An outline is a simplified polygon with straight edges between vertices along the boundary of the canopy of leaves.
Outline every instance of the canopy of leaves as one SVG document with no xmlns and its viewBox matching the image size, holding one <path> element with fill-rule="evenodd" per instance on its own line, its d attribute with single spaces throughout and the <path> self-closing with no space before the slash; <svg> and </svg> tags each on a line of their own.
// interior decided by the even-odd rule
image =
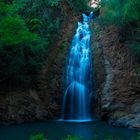
<svg viewBox="0 0 140 140">
<path fill-rule="evenodd" d="M 122 31 L 121 33 L 125 40 L 129 45 L 128 45 L 132 51 L 134 56 L 139 60 L 140 60 L 140 44 L 139 46 L 140 38 L 140 7 L 139 0 L 106 0 L 102 0 L 102 9 L 103 15 L 101 18 L 101 24 L 103 25 L 114 24 L 118 26 Z"/>
<path fill-rule="evenodd" d="M 1 18 L 0 23 L 0 68 L 1 66 L 0 75 L 0 80 L 1 84 L 6 83 L 13 86 L 13 84 L 17 85 L 21 84 L 26 86 L 31 84 L 31 83 L 35 81 L 37 73 L 38 73 L 40 68 L 43 61 L 45 50 L 42 39 L 36 34 L 30 32 L 25 23 L 24 19 L 16 13 L 16 11 L 13 7 L 13 5 L 9 5 L 2 2 L 0 2 L 0 14 Z"/>
<path fill-rule="evenodd" d="M 88 8 L 87 6 L 88 0 L 66 0 L 67 2 L 71 7 L 73 9 L 77 11 L 81 10 L 79 11 L 84 12 L 89 9 Z"/>
<path fill-rule="evenodd" d="M 53 47 L 54 42 L 58 39 L 60 31 L 61 24 L 67 17 L 67 13 L 63 12 L 64 10 L 62 4 L 64 0 L 11 0 L 4 1 L 6 0 L 1 0 L 0 3 L 0 61 L 0 85 L 20 87 L 19 86 L 29 87 L 33 86 L 36 87 L 38 80 L 39 74 L 42 68 L 44 62 L 47 55 L 47 51 L 48 47 Z M 69 5 L 74 11 L 78 12 L 83 10 L 87 8 L 86 5 L 87 5 L 86 0 L 80 1 L 82 0 L 66 0 Z"/>
</svg>

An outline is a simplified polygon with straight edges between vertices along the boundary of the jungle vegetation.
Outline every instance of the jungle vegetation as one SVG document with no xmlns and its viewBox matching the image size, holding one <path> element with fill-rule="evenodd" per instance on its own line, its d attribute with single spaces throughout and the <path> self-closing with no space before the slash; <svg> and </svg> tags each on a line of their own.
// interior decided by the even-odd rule
<svg viewBox="0 0 140 140">
<path fill-rule="evenodd" d="M 103 0 L 101 1 L 102 9 L 102 13 L 103 15 L 100 20 L 102 25 L 103 26 L 112 24 L 116 26 L 120 29 L 120 41 L 121 41 L 127 45 L 130 49 L 130 50 L 137 61 L 139 61 L 140 59 L 140 7 L 139 0 Z"/>
<path fill-rule="evenodd" d="M 12 87 L 36 87 L 38 83 L 40 73 L 44 62 L 47 57 L 47 52 L 50 47 L 54 47 L 55 42 L 59 36 L 61 24 L 67 17 L 67 13 L 64 13 L 63 7 L 61 3 L 65 0 L 18 0 L 20 1 L 14 0 L 1 0 L 0 3 L 0 84 L 3 88 L 5 86 Z M 67 4 L 76 12 L 80 12 L 86 10 L 87 6 L 86 0 L 81 1 L 79 0 L 76 1 L 72 0 L 66 0 Z"/>
<path fill-rule="evenodd" d="M 67 13 L 63 12 L 64 10 L 62 4 L 65 1 L 71 8 L 75 12 L 82 12 L 88 10 L 87 4 L 88 0 L 40 0 L 1 0 L 0 3 L 0 69 L 0 85 L 8 87 L 37 87 L 39 80 L 39 75 L 41 71 L 43 65 L 47 57 L 47 53 L 49 48 L 54 47 L 55 42 L 58 38 L 60 33 L 61 27 L 61 23 L 65 20 L 67 20 Z M 140 61 L 140 9 L 139 0 L 108 0 L 102 0 L 101 2 L 103 14 L 100 19 L 102 26 L 113 24 L 120 29 L 120 40 L 126 44 L 130 49 L 136 61 Z"/>
</svg>

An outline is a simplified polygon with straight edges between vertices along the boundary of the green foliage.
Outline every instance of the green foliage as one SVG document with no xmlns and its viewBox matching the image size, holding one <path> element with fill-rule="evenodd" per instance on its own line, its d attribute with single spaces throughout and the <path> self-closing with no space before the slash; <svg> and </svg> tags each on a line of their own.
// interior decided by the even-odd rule
<svg viewBox="0 0 140 140">
<path fill-rule="evenodd" d="M 140 9 L 139 0 L 116 0 L 118 1 L 114 0 L 108 0 L 110 1 L 103 0 L 102 3 L 104 10 L 104 14 L 103 18 L 106 23 L 111 23 L 111 24 L 113 23 L 117 25 L 121 25 L 120 26 L 132 21 L 139 21 L 140 19 Z"/>
<path fill-rule="evenodd" d="M 30 140 L 49 140 L 47 139 L 46 139 L 44 134 L 40 133 L 39 133 L 35 135 L 31 135 L 29 139 Z M 64 140 L 84 140 L 82 137 L 78 136 L 69 135 L 63 138 L 61 139 Z M 112 136 L 108 136 L 103 139 L 105 140 L 124 140 L 121 138 Z M 137 138 L 133 138 L 130 140 L 140 140 L 140 133 L 137 133 L 139 134 L 135 137 Z M 100 140 L 99 135 L 95 135 L 93 139 L 94 140 Z"/>
<path fill-rule="evenodd" d="M 28 30 L 25 25 L 24 19 L 23 21 L 19 16 L 14 16 L 12 17 L 8 16 L 4 18 L 0 21 L 0 32 L 1 38 L 0 40 L 1 46 L 5 46 L 20 45 L 24 45 L 24 43 L 29 44 L 27 43 L 31 43 L 37 40 L 38 40 L 38 39 L 37 35 L 33 34 L 30 32 Z"/>
<path fill-rule="evenodd" d="M 18 85 L 31 86 L 37 79 L 37 74 L 38 74 L 42 64 L 45 52 L 43 41 L 38 35 L 33 33 L 29 31 L 23 18 L 16 13 L 16 9 L 14 9 L 12 5 L 5 4 L 1 2 L 0 5 L 0 13 L 1 18 L 0 23 L 0 68 L 1 66 L 0 75 L 0 81 L 3 85 L 5 83 L 12 86 L 14 85 Z M 4 15 L 6 16 L 2 16 L 2 14 Z"/>
<path fill-rule="evenodd" d="M 140 44 L 139 46 L 140 38 L 140 7 L 139 0 L 112 0 L 106 1 L 108 0 L 102 0 L 102 12 L 103 14 L 101 18 L 101 24 L 104 25 L 108 25 L 113 24 L 117 26 L 121 29 L 121 33 L 123 38 L 121 39 L 123 40 L 127 42 L 128 42 L 129 45 L 128 46 L 132 52 L 135 57 L 139 60 L 140 60 Z"/>
<path fill-rule="evenodd" d="M 13 0 L 12 2 L 1 0 L 0 3 L 0 61 L 0 85 L 3 86 L 2 84 L 9 86 L 13 86 L 17 87 L 22 86 L 26 87 L 37 86 L 39 74 L 42 68 L 45 58 L 47 55 L 47 51 L 48 47 L 54 47 L 54 42 L 58 39 L 60 31 L 61 24 L 64 19 L 66 19 L 67 13 L 62 12 L 64 11 L 62 4 L 60 3 L 65 0 Z M 87 0 L 80 1 L 82 0 L 67 0 L 68 4 L 76 11 L 81 11 L 87 9 Z M 62 42 L 61 53 L 63 53 L 65 42 Z"/>
<path fill-rule="evenodd" d="M 4 3 L 4 1 L 0 1 L 0 19 L 6 16 L 10 16 L 14 14 L 17 10 L 16 8 L 10 5 Z"/>
<path fill-rule="evenodd" d="M 140 133 L 139 131 L 137 138 L 139 140 L 140 140 Z"/>
<path fill-rule="evenodd" d="M 103 12 L 104 10 L 102 18 L 103 24 L 109 24 L 107 23 L 115 24 L 113 23 L 118 24 L 122 24 L 124 20 L 117 20 L 121 18 L 122 19 L 123 19 L 123 15 L 122 17 L 123 11 L 123 1 L 119 0 L 108 0 L 110 1 L 103 0 L 102 2 L 103 8 Z"/>
<path fill-rule="evenodd" d="M 58 37 L 60 25 L 64 17 L 62 16 L 61 11 L 60 0 L 39 0 L 41 1 L 35 0 L 27 0 L 29 1 L 24 1 L 24 8 L 23 6 L 20 10 L 20 13 L 23 17 L 24 18 L 29 29 L 31 31 L 38 34 L 42 38 L 46 41 L 47 41 L 48 45 L 56 40 L 57 36 Z"/>
<path fill-rule="evenodd" d="M 139 132 L 136 138 L 132 139 L 133 140 L 140 140 L 140 132 Z"/>
<path fill-rule="evenodd" d="M 60 0 L 49 0 L 48 3 L 51 7 L 57 7 L 59 4 Z"/>
<path fill-rule="evenodd" d="M 62 139 L 63 140 L 83 140 L 82 137 L 75 136 L 69 135 L 68 136 Z"/>
<path fill-rule="evenodd" d="M 28 21 L 28 23 L 29 29 L 33 32 L 39 31 L 41 28 L 42 23 L 41 22 L 39 19 L 35 18 L 31 19 Z"/>
<path fill-rule="evenodd" d="M 133 53 L 134 57 L 136 57 L 139 61 L 140 59 L 140 53 L 139 55 L 140 51 L 140 44 L 136 43 L 138 44 L 134 44 L 134 43 L 130 45 L 129 46 L 130 49 Z"/>
<path fill-rule="evenodd" d="M 44 134 L 39 133 L 39 134 L 34 135 L 30 136 L 29 140 L 47 140 L 44 135 Z"/>
<path fill-rule="evenodd" d="M 139 0 L 129 0 L 125 3 L 127 4 L 124 4 L 123 11 L 124 9 L 124 20 L 127 22 L 135 21 L 139 21 L 140 19 L 140 9 Z"/>
<path fill-rule="evenodd" d="M 83 1 L 79 0 L 66 0 L 67 2 L 70 6 L 70 7 L 76 11 L 79 11 L 83 12 L 87 10 L 88 10 L 87 4 L 88 2 L 88 0 L 81 0 Z"/>
</svg>

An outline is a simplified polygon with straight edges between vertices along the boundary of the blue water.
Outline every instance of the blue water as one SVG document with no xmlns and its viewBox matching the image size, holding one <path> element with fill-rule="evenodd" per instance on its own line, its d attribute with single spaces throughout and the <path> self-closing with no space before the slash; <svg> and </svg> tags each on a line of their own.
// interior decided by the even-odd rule
<svg viewBox="0 0 140 140">
<path fill-rule="evenodd" d="M 32 134 L 40 133 L 44 133 L 47 137 L 50 140 L 62 140 L 62 138 L 68 135 L 74 135 L 83 137 L 83 140 L 94 140 L 92 139 L 98 136 L 100 138 L 97 140 L 104 140 L 104 137 L 108 136 L 112 136 L 114 139 L 112 140 L 115 140 L 115 137 L 120 137 L 124 139 L 122 140 L 129 140 L 133 137 L 135 137 L 136 133 L 135 131 L 124 128 L 119 128 L 108 125 L 107 123 L 98 121 L 81 123 L 60 122 L 55 121 L 47 121 L 49 122 L 35 123 L 31 123 L 16 125 L 4 126 L 0 125 L 0 140 L 29 140 L 29 136 Z"/>
<path fill-rule="evenodd" d="M 70 47 L 70 51 L 68 59 L 66 77 L 66 87 L 62 108 L 62 113 L 61 120 L 74 121 L 82 122 L 91 120 L 90 109 L 90 99 L 92 92 L 92 63 L 91 44 L 91 32 L 89 26 L 89 22 L 91 18 L 92 14 L 92 12 L 88 17 L 87 15 L 83 13 L 82 15 L 84 19 L 80 22 L 78 22 L 78 26 L 76 30 L 76 32 L 72 40 L 71 46 Z"/>
</svg>

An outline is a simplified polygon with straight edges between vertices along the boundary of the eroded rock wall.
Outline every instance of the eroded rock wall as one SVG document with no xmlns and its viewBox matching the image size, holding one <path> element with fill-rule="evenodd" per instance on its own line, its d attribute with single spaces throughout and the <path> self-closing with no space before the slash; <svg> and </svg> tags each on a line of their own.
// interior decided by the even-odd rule
<svg viewBox="0 0 140 140">
<path fill-rule="evenodd" d="M 94 57 L 95 57 L 100 54 L 100 56 L 99 57 L 94 59 L 95 75 L 95 79 L 98 84 L 95 86 L 96 90 L 96 94 L 95 94 L 98 98 L 97 100 L 98 112 L 102 119 L 107 120 L 113 125 L 124 126 L 133 128 L 140 129 L 140 77 L 139 72 L 140 64 L 137 63 L 132 56 L 129 51 L 125 43 L 121 43 L 119 40 L 119 33 L 118 29 L 114 26 L 110 26 L 103 29 L 102 28 L 98 36 L 98 38 L 96 34 L 95 35 L 98 39 L 99 44 L 98 47 L 95 47 L 93 42 Z M 100 70 L 101 65 L 102 67 L 102 63 L 97 63 L 100 61 L 95 59 L 100 59 L 101 62 L 104 62 L 104 66 L 101 68 L 105 70 L 104 71 Z M 100 75 L 103 75 L 104 73 L 104 78 L 100 77 Z M 97 49 L 99 51 L 94 51 Z"/>
<path fill-rule="evenodd" d="M 60 35 L 59 40 L 56 45 L 55 48 L 52 48 L 49 53 L 49 55 L 47 58 L 46 64 L 44 66 L 41 83 L 41 87 L 42 92 L 41 97 L 42 95 L 42 99 L 48 98 L 50 100 L 46 102 L 47 104 L 45 105 L 50 107 L 50 112 L 52 115 L 50 116 L 53 116 L 53 114 L 57 114 L 54 116 L 56 117 L 60 116 L 64 90 L 64 76 L 66 65 L 66 61 L 69 50 L 70 43 L 75 30 L 77 21 L 79 20 L 79 16 L 78 15 L 74 15 L 72 14 L 74 13 L 66 11 L 70 14 L 68 17 L 67 22 L 64 22 L 62 26 L 62 31 Z"/>
</svg>

